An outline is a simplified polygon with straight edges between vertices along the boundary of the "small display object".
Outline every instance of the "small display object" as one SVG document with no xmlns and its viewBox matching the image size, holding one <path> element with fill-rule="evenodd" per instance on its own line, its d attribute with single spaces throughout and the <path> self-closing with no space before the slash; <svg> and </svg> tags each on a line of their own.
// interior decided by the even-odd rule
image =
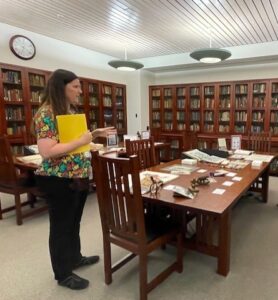
<svg viewBox="0 0 278 300">
<path fill-rule="evenodd" d="M 241 142 L 242 136 L 240 135 L 232 135 L 231 138 L 231 150 L 236 150 L 241 149 Z"/>
<path fill-rule="evenodd" d="M 224 138 L 218 138 L 218 146 L 219 150 L 227 150 L 227 148 L 226 139 Z"/>
<path fill-rule="evenodd" d="M 150 131 L 142 131 L 141 134 L 141 139 L 149 139 L 150 137 Z"/>
<path fill-rule="evenodd" d="M 117 134 L 111 134 L 107 136 L 107 148 L 113 147 L 117 147 L 118 145 L 118 139 Z"/>
</svg>

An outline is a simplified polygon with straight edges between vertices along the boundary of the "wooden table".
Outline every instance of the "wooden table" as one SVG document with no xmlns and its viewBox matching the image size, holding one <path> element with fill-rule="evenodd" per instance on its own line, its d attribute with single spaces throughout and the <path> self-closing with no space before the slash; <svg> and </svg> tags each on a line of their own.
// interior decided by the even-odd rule
<svg viewBox="0 0 278 300">
<path fill-rule="evenodd" d="M 196 232 L 192 239 L 186 239 L 185 244 L 186 247 L 217 258 L 217 272 L 221 275 L 225 276 L 229 273 L 230 267 L 231 227 L 231 213 L 233 207 L 244 193 L 261 177 L 261 183 L 259 189 L 262 195 L 263 202 L 267 202 L 268 198 L 269 170 L 270 163 L 265 163 L 258 169 L 253 169 L 250 164 L 240 171 L 228 170 L 231 172 L 235 172 L 237 177 L 242 177 L 241 182 L 233 181 L 231 177 L 215 177 L 216 182 L 206 186 L 198 186 L 199 192 L 194 199 L 175 198 L 172 191 L 163 189 L 155 196 L 148 194 L 143 195 L 144 201 L 152 203 L 156 205 L 165 205 L 175 209 L 176 211 L 181 212 L 184 219 L 184 224 L 186 224 L 188 214 L 196 216 Z M 182 175 L 166 184 L 171 184 L 189 187 L 191 179 L 206 175 L 220 167 L 218 166 L 202 163 L 198 163 L 198 167 L 208 171 L 205 173 L 201 174 L 196 171 L 189 175 Z M 180 164 L 180 159 L 153 167 L 147 170 L 158 172 L 167 172 L 162 169 L 174 164 Z M 24 163 L 16 161 L 16 166 L 24 170 L 35 170 L 37 165 Z M 217 188 L 226 189 L 224 195 L 217 195 L 212 193 Z M 232 181 L 235 183 L 231 186 L 222 186 L 223 181 Z M 105 154 L 114 156 L 117 152 Z M 217 233 L 217 237 L 215 240 L 215 229 Z M 186 226 L 184 227 L 185 232 L 186 234 Z"/>
<path fill-rule="evenodd" d="M 237 173 L 237 176 L 242 178 L 240 182 L 235 181 L 230 177 L 215 177 L 216 182 L 205 186 L 198 186 L 199 192 L 194 199 L 177 198 L 173 197 L 173 192 L 168 190 L 163 189 L 155 196 L 148 194 L 143 195 L 144 201 L 156 204 L 161 204 L 166 205 L 182 213 L 186 222 L 186 218 L 188 214 L 196 216 L 196 234 L 190 239 L 186 239 L 185 246 L 189 248 L 217 258 L 217 272 L 221 275 L 225 276 L 229 273 L 230 267 L 231 227 L 231 216 L 232 208 L 240 198 L 259 177 L 261 178 L 261 191 L 263 201 L 267 202 L 268 197 L 269 171 L 269 167 L 270 163 L 265 163 L 258 169 L 252 169 L 250 164 L 243 169 L 238 171 L 230 170 L 228 171 Z M 202 163 L 198 163 L 198 167 L 207 170 L 207 173 L 201 174 L 196 171 L 189 175 L 181 175 L 167 184 L 179 185 L 189 188 L 191 179 L 201 176 L 206 175 L 210 172 L 220 168 L 220 167 Z M 159 172 L 164 172 L 163 168 L 181 162 L 177 160 L 151 168 L 148 170 Z M 226 189 L 224 195 L 218 195 L 212 193 L 217 188 Z M 232 186 L 222 186 L 223 181 L 232 181 L 234 182 Z M 215 231 L 216 229 L 217 235 L 215 240 Z M 185 225 L 184 230 L 187 230 Z"/>
</svg>

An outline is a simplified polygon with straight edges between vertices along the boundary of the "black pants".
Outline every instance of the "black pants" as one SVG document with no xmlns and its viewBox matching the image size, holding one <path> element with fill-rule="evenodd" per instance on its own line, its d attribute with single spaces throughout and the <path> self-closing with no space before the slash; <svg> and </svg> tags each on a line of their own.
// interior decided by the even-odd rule
<svg viewBox="0 0 278 300">
<path fill-rule="evenodd" d="M 84 207 L 88 192 L 88 179 L 81 179 L 77 180 L 52 176 L 36 176 L 36 181 L 42 192 L 46 194 L 49 210 L 50 229 L 49 242 L 49 246 L 52 266 L 56 280 L 63 280 L 71 274 L 73 266 L 79 262 L 81 258 L 80 235 L 79 237 L 80 227 L 80 223 Z"/>
</svg>

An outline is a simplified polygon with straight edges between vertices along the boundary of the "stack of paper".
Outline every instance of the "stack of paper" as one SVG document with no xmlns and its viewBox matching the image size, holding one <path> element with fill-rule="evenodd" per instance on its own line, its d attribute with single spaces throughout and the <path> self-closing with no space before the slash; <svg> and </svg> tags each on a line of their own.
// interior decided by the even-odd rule
<svg viewBox="0 0 278 300">
<path fill-rule="evenodd" d="M 37 154 L 36 155 L 32 155 L 26 156 L 16 157 L 16 159 L 22 162 L 26 163 L 30 163 L 38 165 L 41 164 L 42 160 L 42 159 L 41 155 Z"/>
</svg>

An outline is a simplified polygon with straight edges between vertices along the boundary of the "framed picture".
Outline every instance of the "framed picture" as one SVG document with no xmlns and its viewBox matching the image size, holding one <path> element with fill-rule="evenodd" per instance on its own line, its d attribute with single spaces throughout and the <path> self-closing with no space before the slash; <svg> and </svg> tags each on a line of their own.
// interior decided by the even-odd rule
<svg viewBox="0 0 278 300">
<path fill-rule="evenodd" d="M 118 139 L 117 134 L 110 134 L 112 135 L 108 135 L 107 138 L 107 145 L 108 149 L 110 147 L 117 147 L 118 145 Z"/>
<path fill-rule="evenodd" d="M 150 131 L 142 131 L 141 134 L 141 139 L 149 139 L 150 137 Z"/>
<path fill-rule="evenodd" d="M 242 136 L 240 135 L 232 135 L 231 138 L 231 150 L 236 150 L 241 149 L 241 142 Z"/>
<path fill-rule="evenodd" d="M 227 148 L 226 139 L 224 138 L 218 138 L 218 146 L 219 150 L 227 150 Z"/>
</svg>

